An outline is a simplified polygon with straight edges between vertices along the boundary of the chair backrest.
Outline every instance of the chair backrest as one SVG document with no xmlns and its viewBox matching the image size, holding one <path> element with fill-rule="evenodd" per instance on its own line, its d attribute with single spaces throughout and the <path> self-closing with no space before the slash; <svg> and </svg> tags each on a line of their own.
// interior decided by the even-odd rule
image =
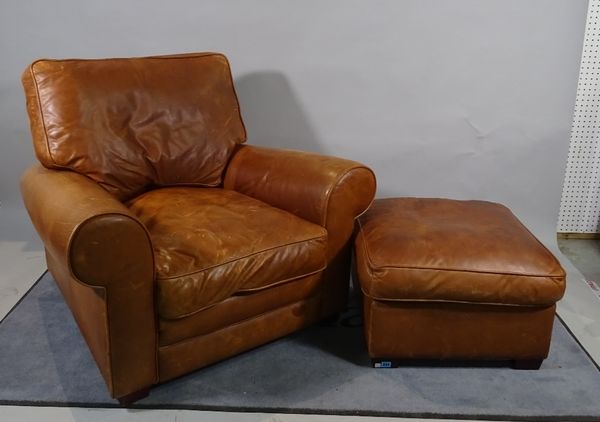
<svg viewBox="0 0 600 422">
<path fill-rule="evenodd" d="M 216 186 L 221 183 L 222 174 L 235 145 L 246 141 L 246 136 L 228 62 L 225 56 L 213 52 L 182 55 L 116 59 L 84 60 L 39 60 L 30 65 L 22 75 L 36 156 L 48 168 L 72 170 L 90 177 L 121 200 L 127 200 L 154 186 L 184 185 Z"/>
</svg>

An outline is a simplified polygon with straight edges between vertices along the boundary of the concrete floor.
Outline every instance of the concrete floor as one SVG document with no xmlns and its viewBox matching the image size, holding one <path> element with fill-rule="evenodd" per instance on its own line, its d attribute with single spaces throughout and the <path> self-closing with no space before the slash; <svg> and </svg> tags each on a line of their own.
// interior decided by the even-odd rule
<svg viewBox="0 0 600 422">
<path fill-rule="evenodd" d="M 589 281 L 594 281 L 596 284 L 600 284 L 600 240 L 565 239 L 558 239 L 558 245 L 560 249 L 569 259 L 574 265 L 585 277 Z"/>
</svg>

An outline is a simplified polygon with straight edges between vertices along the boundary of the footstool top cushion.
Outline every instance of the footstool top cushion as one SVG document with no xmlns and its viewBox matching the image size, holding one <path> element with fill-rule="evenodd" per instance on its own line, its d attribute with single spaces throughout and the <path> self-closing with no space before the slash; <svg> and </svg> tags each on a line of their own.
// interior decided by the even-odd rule
<svg viewBox="0 0 600 422">
<path fill-rule="evenodd" d="M 493 202 L 419 198 L 389 198 L 375 201 L 369 211 L 359 218 L 359 232 L 356 239 L 356 260 L 363 293 L 372 298 L 382 300 L 417 300 L 450 301 L 535 306 L 553 304 L 562 297 L 565 287 L 565 273 L 557 260 L 505 206 Z"/>
</svg>

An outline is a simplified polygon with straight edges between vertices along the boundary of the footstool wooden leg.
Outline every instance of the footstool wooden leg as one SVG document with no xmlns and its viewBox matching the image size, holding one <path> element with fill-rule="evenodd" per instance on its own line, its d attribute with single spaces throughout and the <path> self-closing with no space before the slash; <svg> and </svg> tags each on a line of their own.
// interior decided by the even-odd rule
<svg viewBox="0 0 600 422">
<path fill-rule="evenodd" d="M 399 364 L 398 360 L 388 359 L 371 359 L 372 364 L 373 368 L 396 368 L 400 365 Z"/>
<path fill-rule="evenodd" d="M 513 360 L 512 363 L 512 367 L 513 369 L 522 370 L 538 370 L 541 366 L 543 359 L 526 359 L 524 360 Z"/>
<path fill-rule="evenodd" d="M 131 405 L 131 404 L 148 396 L 150 389 L 151 388 L 144 388 L 144 389 L 134 392 L 122 397 L 118 398 L 119 404 L 123 407 L 127 407 Z"/>
</svg>

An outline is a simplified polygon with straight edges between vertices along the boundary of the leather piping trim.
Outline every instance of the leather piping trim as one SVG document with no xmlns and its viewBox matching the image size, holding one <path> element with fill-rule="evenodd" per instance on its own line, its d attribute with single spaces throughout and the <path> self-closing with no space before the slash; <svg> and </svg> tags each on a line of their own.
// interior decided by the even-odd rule
<svg viewBox="0 0 600 422">
<path fill-rule="evenodd" d="M 407 298 L 393 299 L 383 298 L 371 295 L 365 292 L 361 286 L 361 289 L 363 295 L 373 300 L 380 302 L 384 302 L 427 303 L 450 303 L 476 305 L 486 305 L 503 307 L 522 308 L 546 308 L 555 305 L 556 302 L 536 304 L 515 304 L 499 302 L 492 302 L 457 300 L 435 299 L 417 299 Z"/>
<path fill-rule="evenodd" d="M 272 283 L 266 286 L 250 289 L 239 290 L 227 298 L 223 299 L 224 301 L 230 297 L 239 296 L 244 296 L 244 294 L 252 293 L 257 292 L 288 283 L 301 278 L 308 277 L 312 276 L 319 273 L 323 271 L 328 267 L 325 264 L 321 269 L 308 273 L 296 276 Z M 199 309 L 193 311 L 173 318 L 169 318 L 160 316 L 161 319 L 167 321 L 174 321 L 189 317 L 218 305 L 223 301 L 218 301 L 218 302 L 207 305 Z"/>
<path fill-rule="evenodd" d="M 113 58 L 91 59 L 39 59 L 33 62 L 29 67 L 36 93 L 38 109 L 43 129 L 48 157 L 55 168 L 67 169 L 76 171 L 69 166 L 58 165 L 51 154 L 45 119 L 41 103 L 40 94 L 34 67 L 38 62 L 56 62 L 101 61 L 124 61 L 134 59 L 169 60 L 188 59 L 192 59 L 216 56 L 222 57 L 225 61 L 229 71 L 228 73 L 231 86 L 237 105 L 237 111 L 244 133 L 244 138 L 239 144 L 244 144 L 247 140 L 247 130 L 241 114 L 241 109 L 238 96 L 235 87 L 230 62 L 224 54 L 212 52 L 194 53 L 178 55 L 162 56 L 146 56 L 130 58 Z M 219 182 L 214 184 L 193 184 L 196 186 L 204 186 L 211 187 L 218 186 L 223 183 L 223 173 L 226 167 L 225 165 L 219 178 Z M 233 152 L 232 151 L 226 161 L 229 161 Z"/>
<path fill-rule="evenodd" d="M 363 249 L 365 250 L 369 266 L 371 271 L 386 269 L 398 269 L 421 270 L 432 270 L 436 271 L 459 272 L 470 273 L 489 274 L 508 275 L 528 277 L 549 278 L 554 278 L 565 277 L 564 272 L 560 274 L 540 274 L 524 273 L 510 272 L 502 271 L 504 272 L 488 270 L 489 271 L 477 270 L 444 268 L 412 266 L 404 265 L 376 265 L 372 260 L 367 241 L 362 238 L 359 243 L 363 243 Z M 363 231 L 363 228 L 359 219 L 360 230 Z M 548 250 L 544 247 L 547 252 Z"/>
<path fill-rule="evenodd" d="M 154 253 L 152 247 L 152 242 L 148 230 L 140 221 L 133 217 L 124 213 L 115 212 L 92 215 L 79 223 L 70 234 L 67 244 L 67 263 L 69 272 L 72 278 L 81 284 L 90 287 L 99 287 L 104 289 L 105 295 L 106 320 L 105 327 L 107 331 L 107 340 L 109 367 L 110 383 L 110 390 L 112 394 L 114 387 L 112 375 L 113 371 L 113 360 L 111 344 L 111 338 L 109 334 L 110 319 L 110 314 L 107 306 L 109 299 L 108 289 L 104 286 L 99 286 L 86 283 L 78 278 L 74 272 L 71 263 L 71 248 L 73 240 L 81 228 L 88 222 L 94 219 L 106 216 L 116 215 L 125 217 L 133 221 L 140 226 L 146 235 L 150 246 L 152 260 L 153 284 L 155 284 L 156 276 L 155 270 Z M 159 345 L 158 334 L 158 326 L 155 314 L 155 333 L 154 337 L 155 351 L 154 355 L 155 359 L 155 383 L 159 383 L 159 364 L 158 349 Z M 154 292 L 156 290 L 153 285 Z"/>
<path fill-rule="evenodd" d="M 46 150 L 49 158 L 53 165 L 60 167 L 56 163 L 50 151 L 50 149 L 47 131 L 46 124 L 41 104 L 41 100 L 37 80 L 34 69 L 34 65 L 37 61 L 30 65 L 29 69 L 33 84 L 35 88 L 36 94 L 36 103 L 38 107 L 38 111 L 41 123 L 43 128 L 46 147 Z"/>
<path fill-rule="evenodd" d="M 404 301 L 423 302 L 436 302 L 480 304 L 494 304 L 502 306 L 532 307 L 547 306 L 556 302 L 556 301 L 549 303 L 546 302 L 537 304 L 512 304 L 500 302 L 463 301 L 459 300 L 437 299 L 400 298 L 383 298 L 372 295 L 364 291 L 363 283 L 358 282 L 364 295 L 372 299 L 380 301 L 400 302 Z M 463 271 L 459 270 L 439 270 L 434 268 L 386 267 L 379 267 L 375 269 L 385 268 L 396 269 L 400 269 L 437 271 L 460 272 L 466 273 L 506 275 L 515 275 L 523 277 L 528 277 L 551 278 L 547 276 L 533 276 L 513 274 L 508 274 L 489 272 Z M 366 246 L 366 242 L 362 241 L 356 246 L 362 248 L 369 259 L 368 255 L 368 251 Z M 375 279 L 374 270 L 372 267 L 367 265 L 366 269 L 369 273 L 372 279 Z"/>
<path fill-rule="evenodd" d="M 267 315 L 273 312 L 284 308 L 291 307 L 298 304 L 312 300 L 316 299 L 318 297 L 318 293 L 312 295 L 298 301 L 293 302 L 287 305 L 281 306 L 241 320 L 234 323 L 218 329 L 209 333 L 204 334 L 199 336 L 195 336 L 180 340 L 176 342 L 167 345 L 159 346 L 159 350 L 165 350 L 172 347 L 188 342 L 193 341 L 197 338 L 207 336 L 209 336 L 229 328 L 260 317 Z"/>
<path fill-rule="evenodd" d="M 376 185 L 376 178 L 374 172 L 369 168 L 363 165 L 357 164 L 345 170 L 337 176 L 334 182 L 327 188 L 326 193 L 321 205 L 321 224 L 324 228 L 327 223 L 328 213 L 330 205 L 330 200 L 331 196 L 336 188 L 340 185 L 343 179 L 352 172 L 356 170 L 363 169 L 369 172 L 373 177 Z M 362 215 L 370 207 L 366 207 L 359 215 Z M 370 201 L 373 202 L 374 198 Z"/>
<path fill-rule="evenodd" d="M 552 252 L 531 232 L 512 212 L 509 208 L 501 204 L 499 204 L 505 207 L 515 218 L 515 219 L 521 226 L 526 231 L 530 234 L 543 249 L 552 257 L 561 269 L 562 271 L 562 277 L 566 278 L 566 273 Z"/>
<path fill-rule="evenodd" d="M 291 277 L 277 282 L 272 283 L 268 285 L 254 288 L 241 289 L 232 296 L 242 296 L 246 293 L 250 293 L 259 292 L 274 287 L 305 277 L 309 277 L 324 271 L 327 267 L 326 263 L 322 268 L 302 275 L 296 276 Z"/>
<path fill-rule="evenodd" d="M 274 246 L 260 251 L 255 252 L 239 257 L 233 258 L 228 261 L 197 270 L 191 271 L 190 272 L 173 276 L 163 277 L 157 277 L 156 279 L 157 281 L 170 280 L 193 275 L 200 273 L 225 265 L 244 259 L 263 253 L 271 251 L 279 248 L 283 248 L 306 242 L 310 242 L 323 239 L 327 242 L 327 235 L 315 237 L 294 242 L 287 243 L 283 245 Z"/>
</svg>

